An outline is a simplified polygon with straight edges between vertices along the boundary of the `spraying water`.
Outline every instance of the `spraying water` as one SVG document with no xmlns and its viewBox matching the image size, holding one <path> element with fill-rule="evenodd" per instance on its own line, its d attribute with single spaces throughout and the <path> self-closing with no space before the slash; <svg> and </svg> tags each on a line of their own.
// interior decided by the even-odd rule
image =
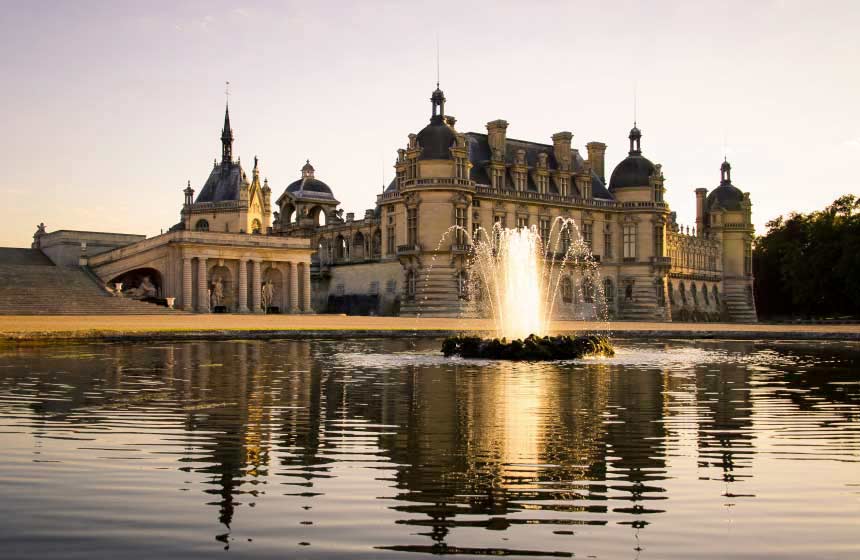
<svg viewBox="0 0 860 560">
<path fill-rule="evenodd" d="M 531 334 L 542 336 L 550 334 L 552 320 L 556 317 L 605 321 L 609 315 L 597 264 L 588 246 L 581 237 L 573 219 L 556 218 L 548 232 L 544 231 L 547 240 L 542 239 L 536 227 L 508 229 L 496 223 L 490 231 L 479 228 L 471 239 L 472 245 L 468 266 L 470 285 L 469 293 L 475 314 L 493 318 L 497 337 L 511 339 L 524 338 Z"/>
</svg>

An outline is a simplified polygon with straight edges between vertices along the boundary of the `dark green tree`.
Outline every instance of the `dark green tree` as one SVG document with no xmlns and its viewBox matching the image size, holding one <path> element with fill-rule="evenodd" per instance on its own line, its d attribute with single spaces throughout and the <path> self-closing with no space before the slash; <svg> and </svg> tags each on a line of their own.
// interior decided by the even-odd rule
<svg viewBox="0 0 860 560">
<path fill-rule="evenodd" d="M 781 216 L 767 223 L 768 232 L 755 240 L 754 263 L 756 299 L 759 315 L 763 317 L 790 316 L 809 316 L 860 315 L 860 197 L 845 194 L 823 210 L 807 214 L 793 213 L 786 218 Z"/>
</svg>

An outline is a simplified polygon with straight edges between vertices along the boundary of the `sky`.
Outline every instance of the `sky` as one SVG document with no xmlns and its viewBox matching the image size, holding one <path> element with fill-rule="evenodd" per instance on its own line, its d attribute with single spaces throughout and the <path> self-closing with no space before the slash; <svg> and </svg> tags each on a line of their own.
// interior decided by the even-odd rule
<svg viewBox="0 0 860 560">
<path fill-rule="evenodd" d="M 178 222 L 186 182 L 199 191 L 220 152 L 226 81 L 230 82 L 230 113 L 235 136 L 234 151 L 249 173 L 255 156 L 277 199 L 308 158 L 348 212 L 361 216 L 392 176 L 397 150 L 429 121 L 431 91 L 435 88 L 438 38 L 441 86 L 460 132 L 485 132 L 485 123 L 502 117 L 509 122 L 508 137 L 551 144 L 551 134 L 567 129 L 584 156 L 587 141 L 606 142 L 607 174 L 628 152 L 627 136 L 636 110 L 644 155 L 663 166 L 669 202 L 682 224 L 694 223 L 694 188 L 716 188 L 724 154 L 733 165 L 732 183 L 751 194 L 756 231 L 763 234 L 767 220 L 788 212 L 821 209 L 842 194 L 859 193 L 860 129 L 860 6 L 856 1 L 626 2 L 535 1 L 335 2 L 174 2 L 1 0 L 0 9 L 1 75 L 0 191 L 9 213 L 0 227 L 0 246 L 29 246 L 37 224 L 44 221 L 48 230 L 75 229 L 154 235 Z"/>
</svg>

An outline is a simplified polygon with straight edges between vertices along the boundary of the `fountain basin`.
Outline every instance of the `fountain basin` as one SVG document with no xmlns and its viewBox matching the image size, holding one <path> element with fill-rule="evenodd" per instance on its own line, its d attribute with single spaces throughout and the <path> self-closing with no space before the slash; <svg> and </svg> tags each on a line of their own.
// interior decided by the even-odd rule
<svg viewBox="0 0 860 560">
<path fill-rule="evenodd" d="M 577 359 L 587 356 L 614 356 L 614 349 L 608 337 L 602 335 L 564 336 L 548 336 L 540 337 L 533 334 L 523 339 L 516 339 L 509 341 L 504 338 L 483 339 L 479 337 L 459 335 L 446 338 L 442 346 L 442 352 L 446 357 L 457 356 L 469 358 L 536 361 Z"/>
</svg>

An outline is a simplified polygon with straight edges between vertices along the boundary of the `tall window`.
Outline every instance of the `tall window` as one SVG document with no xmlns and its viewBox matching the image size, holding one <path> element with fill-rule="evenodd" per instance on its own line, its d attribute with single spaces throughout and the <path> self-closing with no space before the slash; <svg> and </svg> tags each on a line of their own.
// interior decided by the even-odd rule
<svg viewBox="0 0 860 560">
<path fill-rule="evenodd" d="M 654 201 L 657 202 L 663 202 L 663 189 L 661 185 L 655 183 L 654 188 Z"/>
<path fill-rule="evenodd" d="M 528 217 L 526 216 L 518 216 L 517 219 L 517 228 L 528 228 L 529 224 L 528 223 Z"/>
<path fill-rule="evenodd" d="M 414 300 L 416 292 L 416 275 L 414 270 L 410 270 L 407 272 L 406 285 L 406 295 L 408 300 Z"/>
<path fill-rule="evenodd" d="M 572 303 L 573 299 L 573 290 L 572 283 L 570 278 L 565 276 L 562 280 L 561 287 L 561 291 L 562 299 L 564 303 Z"/>
<path fill-rule="evenodd" d="M 387 236 L 387 248 L 387 254 L 391 255 L 395 254 L 396 245 L 395 222 L 395 218 L 393 213 L 389 213 L 387 216 L 387 228 L 386 232 Z"/>
<path fill-rule="evenodd" d="M 654 253 L 657 258 L 663 256 L 663 239 L 664 231 L 662 225 L 655 225 L 654 228 Z"/>
<path fill-rule="evenodd" d="M 567 253 L 570 248 L 571 244 L 571 233 L 570 228 L 572 224 L 568 223 L 562 226 L 561 235 L 561 244 L 562 252 Z"/>
<path fill-rule="evenodd" d="M 593 224 L 589 223 L 583 223 L 582 226 L 581 233 L 583 241 L 587 246 L 590 250 L 592 246 L 593 234 Z"/>
<path fill-rule="evenodd" d="M 623 258 L 628 259 L 634 259 L 636 256 L 636 228 L 635 224 L 624 224 L 623 229 Z"/>
<path fill-rule="evenodd" d="M 604 278 L 604 296 L 607 304 L 611 304 L 614 300 L 615 296 L 613 281 L 609 278 Z"/>
<path fill-rule="evenodd" d="M 606 224 L 604 234 L 604 258 L 613 258 L 613 238 L 611 224 Z"/>
<path fill-rule="evenodd" d="M 539 227 L 539 234 L 544 247 L 546 249 L 550 247 L 550 222 L 549 218 L 540 218 Z"/>
<path fill-rule="evenodd" d="M 417 243 L 417 232 L 418 220 L 417 215 L 418 213 L 416 208 L 409 208 L 407 211 L 407 245 L 414 247 Z"/>
<path fill-rule="evenodd" d="M 455 210 L 455 224 L 457 227 L 455 230 L 455 243 L 459 245 L 464 245 L 468 242 L 466 241 L 467 227 L 467 210 L 463 207 L 457 207 Z"/>
</svg>

